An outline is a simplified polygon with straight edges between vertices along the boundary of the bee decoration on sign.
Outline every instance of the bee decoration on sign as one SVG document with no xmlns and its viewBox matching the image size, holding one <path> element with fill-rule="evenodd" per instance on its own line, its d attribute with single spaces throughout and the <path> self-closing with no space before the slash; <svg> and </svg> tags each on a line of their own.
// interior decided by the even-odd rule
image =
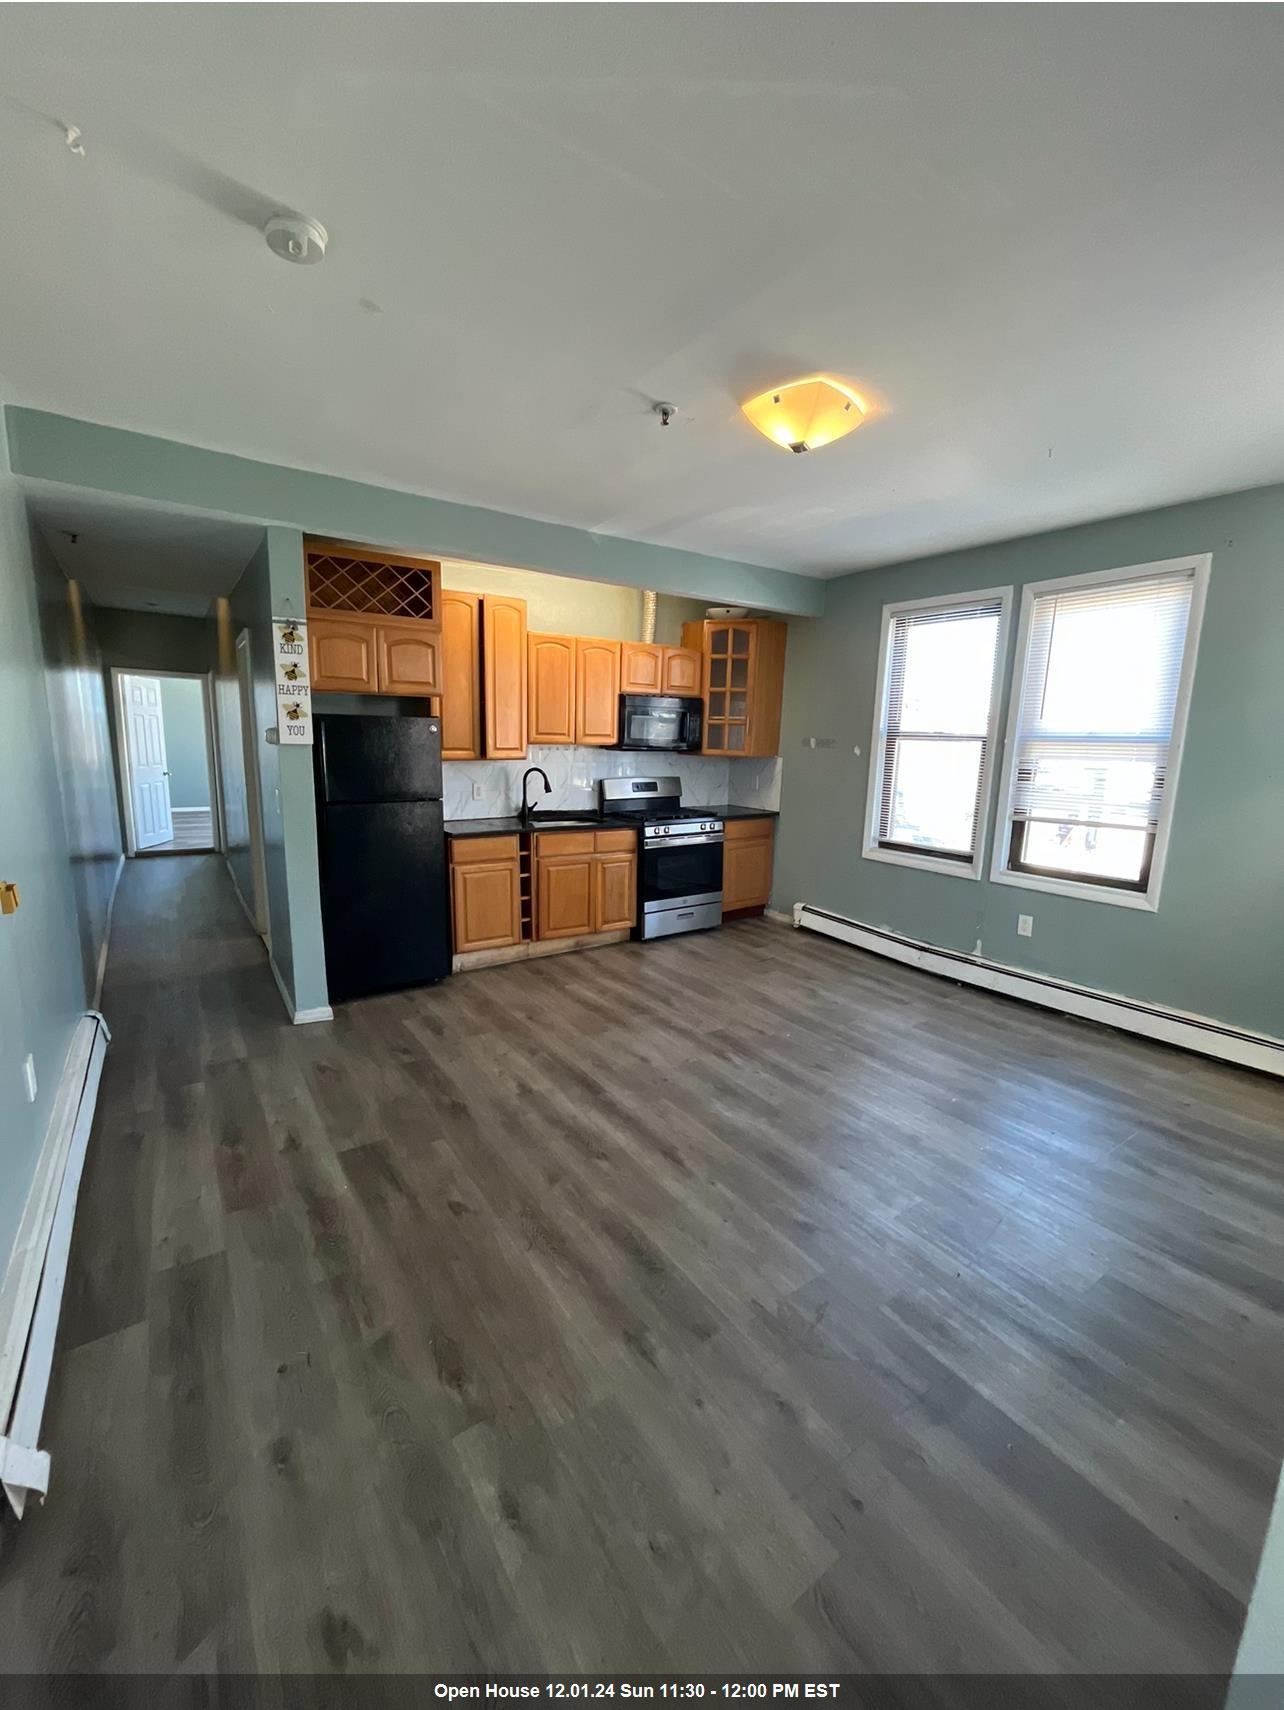
<svg viewBox="0 0 1284 1710">
<path fill-rule="evenodd" d="M 286 706 L 285 711 L 287 719 L 292 722 L 299 720 L 303 715 L 301 706 L 296 703 Z"/>
<path fill-rule="evenodd" d="M 283 667 L 283 676 L 289 681 L 297 681 L 300 676 L 299 668 L 295 665 L 290 664 Z"/>
<path fill-rule="evenodd" d="M 284 626 L 281 631 L 280 636 L 281 642 L 288 645 L 297 643 L 299 639 L 297 630 L 290 626 Z"/>
</svg>

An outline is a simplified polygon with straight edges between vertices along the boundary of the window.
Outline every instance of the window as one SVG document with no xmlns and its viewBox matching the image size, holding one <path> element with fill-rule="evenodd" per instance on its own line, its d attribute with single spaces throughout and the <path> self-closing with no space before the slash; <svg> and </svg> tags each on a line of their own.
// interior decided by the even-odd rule
<svg viewBox="0 0 1284 1710">
<path fill-rule="evenodd" d="M 1153 909 L 1159 887 L 1208 564 L 1208 557 L 1033 585 L 1025 591 L 1003 792 L 1007 818 L 996 849 L 995 878 L 1012 883 Z"/>
<path fill-rule="evenodd" d="M 874 729 L 865 856 L 979 878 L 985 799 L 996 720 L 1003 638 L 1010 590 L 993 590 L 950 600 L 907 602 L 886 607 L 879 674 L 881 691 Z"/>
</svg>

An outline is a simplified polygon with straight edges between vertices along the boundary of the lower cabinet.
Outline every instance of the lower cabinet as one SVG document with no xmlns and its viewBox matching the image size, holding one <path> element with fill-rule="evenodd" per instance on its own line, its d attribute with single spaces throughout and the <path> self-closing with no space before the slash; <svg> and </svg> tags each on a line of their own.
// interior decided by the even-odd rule
<svg viewBox="0 0 1284 1710">
<path fill-rule="evenodd" d="M 542 941 L 630 929 L 636 922 L 637 857 L 635 833 L 624 831 L 544 833 L 535 837 L 535 938 Z"/>
<path fill-rule="evenodd" d="M 769 818 L 726 821 L 723 857 L 723 914 L 753 908 L 764 909 L 770 899 L 774 853 L 774 821 Z"/>
<path fill-rule="evenodd" d="M 451 870 L 453 949 L 456 954 L 516 945 L 522 942 L 521 870 L 519 838 L 515 836 L 451 839 Z"/>
</svg>

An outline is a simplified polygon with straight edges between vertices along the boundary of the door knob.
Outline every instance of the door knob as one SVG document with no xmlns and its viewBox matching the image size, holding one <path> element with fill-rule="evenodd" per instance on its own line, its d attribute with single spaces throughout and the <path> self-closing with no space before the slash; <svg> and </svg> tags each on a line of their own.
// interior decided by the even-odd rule
<svg viewBox="0 0 1284 1710">
<path fill-rule="evenodd" d="M 20 897 L 18 885 L 14 882 L 6 881 L 0 881 L 0 915 L 10 915 L 16 912 L 20 905 Z"/>
</svg>

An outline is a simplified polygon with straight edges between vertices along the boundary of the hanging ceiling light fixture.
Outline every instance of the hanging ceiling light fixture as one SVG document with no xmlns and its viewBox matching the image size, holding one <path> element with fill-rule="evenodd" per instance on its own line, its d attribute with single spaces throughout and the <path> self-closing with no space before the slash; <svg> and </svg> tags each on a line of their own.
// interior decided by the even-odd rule
<svg viewBox="0 0 1284 1710">
<path fill-rule="evenodd" d="M 854 430 L 864 420 L 865 406 L 859 395 L 842 383 L 822 376 L 811 376 L 769 390 L 744 403 L 742 408 L 749 421 L 768 439 L 797 453 L 824 446 Z"/>
</svg>

